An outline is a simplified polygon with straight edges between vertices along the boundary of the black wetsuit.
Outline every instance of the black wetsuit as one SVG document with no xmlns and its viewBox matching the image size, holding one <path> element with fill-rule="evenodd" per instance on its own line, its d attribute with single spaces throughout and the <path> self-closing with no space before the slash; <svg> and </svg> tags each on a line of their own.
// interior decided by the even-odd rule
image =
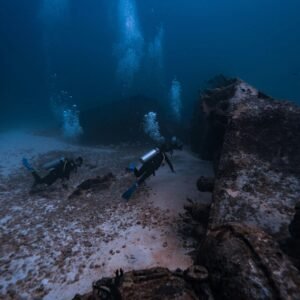
<svg viewBox="0 0 300 300">
<path fill-rule="evenodd" d="M 56 166 L 52 168 L 46 176 L 42 177 L 34 170 L 33 169 L 32 174 L 35 180 L 34 185 L 43 184 L 52 185 L 56 180 L 61 179 L 63 182 L 65 179 L 69 180 L 71 172 L 73 171 L 77 172 L 77 167 L 74 161 L 69 159 L 64 159 L 59 162 Z"/>
<path fill-rule="evenodd" d="M 137 178 L 137 180 L 127 191 L 122 194 L 122 197 L 128 201 L 137 188 L 149 177 L 152 175 L 155 175 L 156 170 L 165 162 L 167 163 L 173 173 L 175 173 L 173 166 L 169 158 L 165 152 L 171 152 L 175 149 L 182 149 L 182 145 L 176 145 L 173 143 L 163 143 L 157 148 L 152 150 L 147 153 L 140 159 L 140 163 L 133 169 L 134 174 Z M 128 170 L 132 170 L 131 168 Z"/>
<path fill-rule="evenodd" d="M 146 179 L 152 175 L 155 175 L 155 171 L 162 165 L 165 160 L 173 173 L 175 172 L 172 164 L 166 153 L 162 151 L 159 151 L 155 156 L 148 161 L 144 163 L 142 167 L 139 169 L 135 168 L 134 171 L 135 176 L 138 177 L 137 184 L 139 185 L 145 181 Z"/>
</svg>

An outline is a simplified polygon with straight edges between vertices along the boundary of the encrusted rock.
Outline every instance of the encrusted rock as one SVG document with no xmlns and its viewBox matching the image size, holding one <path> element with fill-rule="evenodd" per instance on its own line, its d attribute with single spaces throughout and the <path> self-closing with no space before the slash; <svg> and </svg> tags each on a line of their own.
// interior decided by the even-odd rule
<svg viewBox="0 0 300 300">
<path fill-rule="evenodd" d="M 201 120 L 204 130 L 200 152 L 204 158 L 208 158 L 214 161 L 216 175 L 213 192 L 213 200 L 210 209 L 207 237 L 200 252 L 205 257 L 205 264 L 208 268 L 211 281 L 220 299 L 300 299 L 300 283 L 297 271 L 286 256 L 281 252 L 276 241 L 289 238 L 288 227 L 294 216 L 294 207 L 300 196 L 300 108 L 294 104 L 282 101 L 276 101 L 265 95 L 241 80 L 236 79 L 204 93 L 201 98 L 202 114 Z M 297 216 L 290 226 L 291 233 L 297 236 Z"/>
<path fill-rule="evenodd" d="M 98 300 L 107 299 L 116 300 L 123 299 L 146 300 L 154 300 L 158 299 L 167 300 L 173 299 L 186 300 L 209 299 L 205 285 L 202 291 L 200 283 L 207 278 L 205 268 L 199 266 L 195 266 L 184 272 L 180 270 L 172 272 L 164 268 L 154 268 L 145 270 L 133 271 L 125 273 L 118 273 L 115 278 L 104 278 L 94 283 L 94 292 L 81 296 L 77 294 L 75 300 Z M 197 286 L 197 295 L 195 292 L 194 282 Z"/>
<path fill-rule="evenodd" d="M 213 192 L 214 184 L 214 178 L 210 177 L 206 177 L 202 176 L 198 179 L 197 183 L 197 187 L 199 191 L 204 192 Z"/>
<path fill-rule="evenodd" d="M 84 191 L 87 192 L 87 196 L 91 196 L 90 195 L 89 191 L 99 191 L 104 190 L 109 188 L 114 180 L 115 180 L 115 176 L 111 173 L 109 173 L 103 176 L 98 176 L 95 178 L 91 178 L 84 181 L 76 187 L 76 188 L 73 192 L 69 197 L 69 199 L 71 199 L 80 196 Z"/>
<path fill-rule="evenodd" d="M 184 208 L 188 215 L 195 221 L 205 225 L 206 226 L 208 221 L 210 206 L 209 204 L 205 204 L 193 201 L 189 199 L 188 200 L 189 204 L 184 205 Z"/>
<path fill-rule="evenodd" d="M 203 147 L 210 153 L 215 153 L 211 156 L 215 160 L 216 177 L 213 194 L 213 202 L 211 210 L 209 227 L 213 227 L 229 222 L 242 222 L 258 226 L 262 228 L 277 238 L 283 238 L 288 236 L 288 228 L 293 216 L 293 209 L 300 196 L 300 108 L 292 103 L 273 100 L 241 80 L 231 80 L 227 85 L 208 91 L 202 95 L 201 103 L 206 125 L 214 138 L 214 144 L 210 146 L 208 135 L 207 142 L 203 140 Z"/>
<path fill-rule="evenodd" d="M 205 267 L 198 265 L 194 265 L 196 266 L 192 266 L 185 271 L 184 274 L 185 278 L 188 280 L 195 282 L 202 282 L 207 280 L 208 278 L 208 271 Z"/>
<path fill-rule="evenodd" d="M 204 257 L 204 262 L 208 269 L 212 286 L 217 298 L 226 300 L 233 299 L 253 300 L 264 299 L 300 299 L 300 276 L 296 269 L 281 251 L 278 245 L 273 238 L 260 229 L 241 224 L 237 224 L 231 223 L 215 228 L 209 232 L 205 242 L 202 247 L 200 252 Z"/>
</svg>

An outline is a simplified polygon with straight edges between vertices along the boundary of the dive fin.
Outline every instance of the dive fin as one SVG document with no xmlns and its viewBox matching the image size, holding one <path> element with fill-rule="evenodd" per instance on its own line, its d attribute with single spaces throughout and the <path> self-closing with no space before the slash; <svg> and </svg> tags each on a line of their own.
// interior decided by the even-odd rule
<svg viewBox="0 0 300 300">
<path fill-rule="evenodd" d="M 24 167 L 28 170 L 32 172 L 33 171 L 35 170 L 33 168 L 27 159 L 25 158 L 23 158 L 22 161 Z"/>
<path fill-rule="evenodd" d="M 136 190 L 138 186 L 138 184 L 136 183 L 130 187 L 127 191 L 123 193 L 122 198 L 123 198 L 128 201 Z"/>
</svg>

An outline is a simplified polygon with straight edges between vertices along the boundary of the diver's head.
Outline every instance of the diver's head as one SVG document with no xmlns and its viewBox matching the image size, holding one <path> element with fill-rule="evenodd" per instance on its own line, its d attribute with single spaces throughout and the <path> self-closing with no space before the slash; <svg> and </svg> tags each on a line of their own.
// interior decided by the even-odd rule
<svg viewBox="0 0 300 300">
<path fill-rule="evenodd" d="M 158 143 L 160 145 L 162 145 L 167 142 L 166 141 L 165 137 L 161 136 L 160 138 L 159 136 Z"/>
<path fill-rule="evenodd" d="M 162 137 L 162 136 L 158 139 L 157 143 L 159 144 L 157 146 L 161 151 L 166 152 L 166 148 L 167 144 L 165 137 Z"/>
<path fill-rule="evenodd" d="M 76 158 L 75 161 L 76 166 L 79 167 L 82 165 L 83 161 L 82 157 L 80 156 Z"/>
<path fill-rule="evenodd" d="M 175 136 L 173 136 L 171 140 L 171 143 L 172 149 L 177 150 L 182 150 L 183 148 L 183 143 Z"/>
</svg>

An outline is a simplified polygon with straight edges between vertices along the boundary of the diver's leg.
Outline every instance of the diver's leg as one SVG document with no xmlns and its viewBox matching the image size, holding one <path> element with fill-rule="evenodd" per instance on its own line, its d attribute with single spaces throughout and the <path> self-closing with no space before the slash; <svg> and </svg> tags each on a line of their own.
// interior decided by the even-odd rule
<svg viewBox="0 0 300 300">
<path fill-rule="evenodd" d="M 149 172 L 145 172 L 137 181 L 138 182 L 136 182 L 138 186 L 142 184 L 146 179 L 152 175 L 153 174 Z"/>
<path fill-rule="evenodd" d="M 141 178 L 136 181 L 127 191 L 122 194 L 122 198 L 123 198 L 128 201 L 134 193 L 141 183 L 143 183 L 147 177 L 145 173 Z"/>
<path fill-rule="evenodd" d="M 57 170 L 53 170 L 49 172 L 46 176 L 42 178 L 42 182 L 48 185 L 48 186 L 53 184 L 59 177 L 56 171 Z"/>
<path fill-rule="evenodd" d="M 126 199 L 128 201 L 132 195 L 136 190 L 146 179 L 152 175 L 153 174 L 149 172 L 145 172 L 129 189 L 124 193 L 123 192 L 122 198 Z"/>
<path fill-rule="evenodd" d="M 42 184 L 43 182 L 43 180 L 41 176 L 40 176 L 34 169 L 31 173 L 34 179 L 34 186 L 38 184 Z"/>
<path fill-rule="evenodd" d="M 26 158 L 23 158 L 22 161 L 23 164 L 26 169 L 31 172 L 32 175 L 34 179 L 34 183 L 33 186 L 34 188 L 37 184 L 41 184 L 43 181 L 42 179 L 35 169 L 34 169 Z"/>
</svg>

